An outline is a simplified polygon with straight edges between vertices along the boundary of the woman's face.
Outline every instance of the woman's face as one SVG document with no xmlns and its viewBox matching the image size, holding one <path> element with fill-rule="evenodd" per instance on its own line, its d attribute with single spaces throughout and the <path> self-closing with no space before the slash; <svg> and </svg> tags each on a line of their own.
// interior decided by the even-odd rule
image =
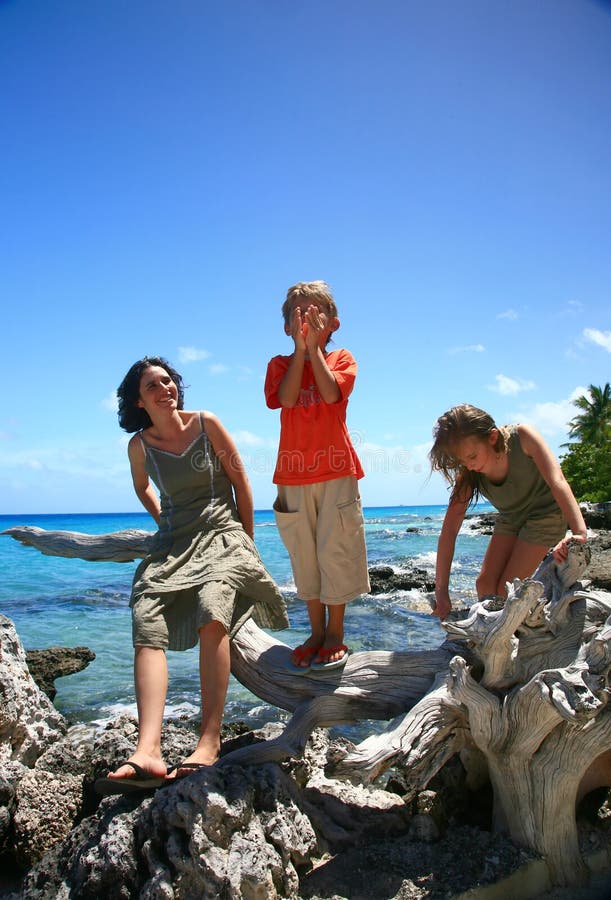
<svg viewBox="0 0 611 900">
<path fill-rule="evenodd" d="M 164 368 L 157 366 L 150 366 L 145 369 L 140 378 L 138 406 L 146 411 L 152 419 L 155 412 L 173 410 L 177 409 L 178 389 L 171 377 Z"/>
</svg>

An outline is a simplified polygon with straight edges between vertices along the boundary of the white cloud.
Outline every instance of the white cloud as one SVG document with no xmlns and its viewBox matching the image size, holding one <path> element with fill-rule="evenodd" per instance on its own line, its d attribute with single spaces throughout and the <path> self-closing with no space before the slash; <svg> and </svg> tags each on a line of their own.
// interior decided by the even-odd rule
<svg viewBox="0 0 611 900">
<path fill-rule="evenodd" d="M 218 375 L 223 374 L 228 371 L 228 367 L 221 363 L 217 363 L 209 366 L 209 371 L 211 375 Z"/>
<path fill-rule="evenodd" d="M 607 352 L 611 353 L 611 331 L 601 331 L 597 329 L 587 328 L 583 330 L 583 336 L 588 340 L 595 344 L 604 348 Z"/>
<path fill-rule="evenodd" d="M 431 441 L 409 447 L 399 444 L 384 445 L 365 439 L 364 435 L 351 429 L 350 435 L 360 460 L 368 476 L 375 474 L 401 476 L 425 475 L 429 473 L 430 469 L 428 454 L 431 447 Z"/>
<path fill-rule="evenodd" d="M 514 321 L 519 318 L 518 314 L 514 309 L 510 308 L 510 309 L 498 314 L 496 318 L 499 319 L 505 319 L 510 321 Z"/>
<path fill-rule="evenodd" d="M 512 413 L 509 417 L 511 421 L 521 422 L 535 426 L 545 436 L 564 435 L 568 432 L 568 422 L 576 416 L 577 410 L 572 401 L 588 393 L 585 387 L 576 387 L 568 398 L 557 402 L 549 402 L 536 404 L 527 409 Z"/>
<path fill-rule="evenodd" d="M 496 383 L 488 386 L 490 390 L 505 396 L 514 396 L 521 392 L 535 389 L 536 385 L 533 381 L 511 378 L 502 374 L 495 375 Z"/>
<path fill-rule="evenodd" d="M 470 345 L 455 347 L 450 349 L 449 352 L 452 354 L 467 352 L 473 352 L 480 353 L 485 352 L 485 347 L 481 344 L 473 344 L 475 345 Z"/>
<path fill-rule="evenodd" d="M 191 346 L 180 346 L 178 349 L 178 357 L 180 363 L 187 364 L 209 358 L 210 354 L 208 351 Z"/>
<path fill-rule="evenodd" d="M 117 396 L 116 391 L 111 391 L 101 402 L 102 407 L 112 412 L 117 412 L 118 408 L 118 400 Z"/>
</svg>

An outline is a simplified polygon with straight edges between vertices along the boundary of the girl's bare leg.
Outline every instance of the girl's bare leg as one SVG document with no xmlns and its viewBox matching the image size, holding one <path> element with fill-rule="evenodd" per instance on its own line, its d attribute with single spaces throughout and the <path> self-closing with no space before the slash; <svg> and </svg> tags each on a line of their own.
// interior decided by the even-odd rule
<svg viewBox="0 0 611 900">
<path fill-rule="evenodd" d="M 484 557 L 481 570 L 476 582 L 476 587 L 478 599 L 491 594 L 496 594 L 500 579 L 511 556 L 517 539 L 514 535 L 493 534 Z M 503 586 L 502 596 L 505 596 L 505 590 Z"/>
<path fill-rule="evenodd" d="M 527 543 L 517 538 L 511 555 L 506 564 L 505 568 L 500 577 L 496 593 L 505 597 L 507 593 L 506 586 L 507 582 L 512 582 L 514 578 L 525 579 L 532 575 L 549 550 L 549 545 L 540 545 Z"/>
<path fill-rule="evenodd" d="M 136 750 L 130 759 L 156 778 L 166 775 L 166 767 L 163 761 L 161 751 L 161 733 L 168 683 L 167 659 L 164 650 L 160 648 L 137 646 L 135 650 L 134 665 L 135 688 L 138 712 L 138 741 Z M 119 778 L 133 778 L 136 774 L 131 766 L 122 765 L 113 773 L 109 773 L 109 777 Z"/>
<path fill-rule="evenodd" d="M 505 597 L 507 593 L 506 583 L 516 578 L 524 579 L 532 574 L 546 554 L 549 548 L 545 545 L 528 544 L 513 535 L 493 534 L 485 555 L 480 574 L 476 582 L 477 594 L 479 598 L 492 594 L 496 594 Z"/>
</svg>

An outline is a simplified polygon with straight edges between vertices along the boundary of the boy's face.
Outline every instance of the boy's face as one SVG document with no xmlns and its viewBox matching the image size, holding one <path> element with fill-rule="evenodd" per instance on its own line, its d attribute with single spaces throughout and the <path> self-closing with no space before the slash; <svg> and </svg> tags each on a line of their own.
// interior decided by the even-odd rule
<svg viewBox="0 0 611 900">
<path fill-rule="evenodd" d="M 325 325 L 329 327 L 329 332 L 336 330 L 339 326 L 339 320 L 330 314 L 328 306 L 325 301 L 314 298 L 301 297 L 303 298 L 295 298 L 291 304 L 289 323 L 285 323 L 285 333 L 288 335 L 292 334 L 295 320 L 296 311 L 298 310 L 303 324 L 306 320 L 306 313 L 311 307 L 315 307 L 318 311 Z"/>
</svg>

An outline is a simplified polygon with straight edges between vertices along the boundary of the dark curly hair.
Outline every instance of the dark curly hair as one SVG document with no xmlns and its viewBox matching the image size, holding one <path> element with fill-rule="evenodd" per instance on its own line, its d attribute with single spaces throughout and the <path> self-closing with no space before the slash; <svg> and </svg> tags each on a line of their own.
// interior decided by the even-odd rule
<svg viewBox="0 0 611 900">
<path fill-rule="evenodd" d="M 164 369 L 172 379 L 178 390 L 177 408 L 184 409 L 184 385 L 182 376 L 162 357 L 145 357 L 132 365 L 117 390 L 119 424 L 126 432 L 131 433 L 150 427 L 152 423 L 148 413 L 142 408 L 136 405 L 140 395 L 140 383 L 143 372 L 148 368 L 156 366 Z"/>
</svg>

